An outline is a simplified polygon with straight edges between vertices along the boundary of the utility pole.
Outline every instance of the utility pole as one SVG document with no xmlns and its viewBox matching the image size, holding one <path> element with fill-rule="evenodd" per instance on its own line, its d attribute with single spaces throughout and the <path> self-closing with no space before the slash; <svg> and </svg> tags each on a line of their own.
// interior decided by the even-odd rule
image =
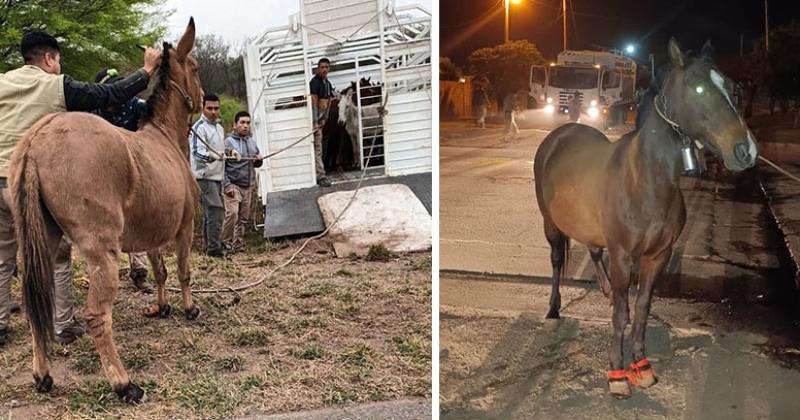
<svg viewBox="0 0 800 420">
<path fill-rule="evenodd" d="M 768 0 L 764 0 L 765 16 L 765 44 L 766 50 L 768 53 L 769 49 L 769 33 L 768 12 Z"/>
<path fill-rule="evenodd" d="M 566 6 L 566 0 L 562 0 L 562 10 L 563 32 L 563 50 L 567 50 L 567 19 L 566 15 L 567 11 Z"/>
<path fill-rule="evenodd" d="M 505 24 L 504 39 L 504 43 L 509 43 L 509 18 L 510 0 L 505 0 Z"/>
</svg>

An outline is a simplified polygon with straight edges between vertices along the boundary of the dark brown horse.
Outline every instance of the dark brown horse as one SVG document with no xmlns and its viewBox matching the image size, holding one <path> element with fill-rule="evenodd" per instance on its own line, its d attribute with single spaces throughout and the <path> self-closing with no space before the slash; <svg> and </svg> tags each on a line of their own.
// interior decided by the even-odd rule
<svg viewBox="0 0 800 420">
<path fill-rule="evenodd" d="M 53 335 L 53 256 L 62 234 L 70 238 L 88 264 L 89 284 L 85 313 L 89 334 L 93 339 L 105 373 L 117 395 L 125 402 L 137 403 L 143 400 L 145 392 L 131 381 L 120 360 L 112 335 L 112 308 L 119 282 L 117 264 L 121 252 L 148 252 L 158 287 L 158 303 L 152 312 L 162 316 L 169 315 L 164 286 L 167 274 L 159 249 L 174 246 L 186 317 L 193 320 L 200 314 L 191 297 L 189 262 L 194 211 L 198 201 L 198 188 L 188 164 L 188 116 L 199 111 L 202 95 L 196 62 L 190 55 L 195 39 L 195 21 L 191 20 L 176 49 L 165 43 L 156 88 L 150 100 L 152 117 L 135 133 L 115 127 L 96 115 L 85 113 L 60 113 L 46 115 L 27 131 L 12 156 L 10 180 L 19 247 L 24 269 L 23 293 L 33 334 L 33 373 L 39 392 L 49 392 L 53 386 L 47 353 L 47 339 Z"/>
<path fill-rule="evenodd" d="M 559 281 L 565 273 L 570 238 L 588 246 L 602 289 L 610 295 L 613 307 L 613 336 L 610 354 L 609 388 L 614 398 L 630 397 L 630 383 L 645 388 L 656 383 L 654 371 L 645 357 L 644 338 L 654 283 L 671 257 L 673 245 L 683 229 L 686 213 L 679 182 L 683 169 L 681 150 L 690 138 L 696 139 L 722 159 L 726 167 L 733 171 L 741 171 L 753 166 L 757 157 L 756 143 L 746 125 L 737 112 L 726 89 L 726 80 L 710 59 L 711 47 L 707 42 L 699 57 L 686 57 L 673 38 L 668 45 L 673 69 L 665 81 L 641 127 L 613 143 L 597 129 L 578 124 L 566 124 L 549 134 L 538 149 L 534 161 L 535 193 L 544 221 L 545 235 L 551 247 L 553 282 L 548 318 L 559 318 L 560 303 Z M 640 268 L 635 316 L 632 330 L 633 362 L 628 370 L 623 369 L 623 334 L 629 321 L 628 294 L 632 266 L 638 262 Z M 608 250 L 610 271 L 606 271 L 602 258 L 603 248 Z"/>
</svg>

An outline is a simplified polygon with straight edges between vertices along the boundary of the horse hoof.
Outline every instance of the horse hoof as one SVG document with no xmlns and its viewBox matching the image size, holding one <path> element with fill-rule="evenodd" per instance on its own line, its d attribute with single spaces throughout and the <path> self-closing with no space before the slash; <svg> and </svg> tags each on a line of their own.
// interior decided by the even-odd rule
<svg viewBox="0 0 800 420">
<path fill-rule="evenodd" d="M 191 308 L 185 310 L 185 313 L 187 320 L 196 320 L 199 316 L 201 311 L 199 309 L 196 305 Z"/>
<path fill-rule="evenodd" d="M 554 310 L 552 309 L 547 313 L 546 318 L 547 319 L 560 319 L 560 315 L 558 310 Z"/>
<path fill-rule="evenodd" d="M 618 380 L 614 381 L 609 381 L 609 389 L 613 398 L 618 399 L 627 399 L 631 396 L 631 392 L 629 384 L 626 380 Z"/>
<path fill-rule="evenodd" d="M 134 384 L 129 382 L 127 385 L 118 387 L 115 388 L 115 392 L 118 396 L 121 401 L 128 404 L 138 404 L 144 402 L 146 399 L 146 392 L 141 388 Z"/>
<path fill-rule="evenodd" d="M 658 381 L 653 368 L 647 358 L 645 358 L 639 361 L 631 363 L 631 364 L 628 370 L 628 379 L 631 384 L 639 388 L 648 388 L 656 384 Z"/>
<path fill-rule="evenodd" d="M 171 313 L 171 305 L 167 304 L 162 305 L 154 304 L 150 306 L 145 308 L 144 308 L 142 312 L 145 317 L 152 318 L 168 318 Z"/>
<path fill-rule="evenodd" d="M 34 374 L 33 376 L 35 380 L 37 392 L 42 393 L 48 393 L 52 391 L 53 387 L 53 381 L 52 377 L 47 373 L 42 380 L 38 375 Z"/>
</svg>

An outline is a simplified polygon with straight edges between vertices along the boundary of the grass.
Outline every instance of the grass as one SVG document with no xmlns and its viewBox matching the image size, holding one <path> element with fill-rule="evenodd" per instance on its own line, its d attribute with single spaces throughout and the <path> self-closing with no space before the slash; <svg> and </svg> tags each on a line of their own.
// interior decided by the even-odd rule
<svg viewBox="0 0 800 420">
<path fill-rule="evenodd" d="M 133 408 L 119 402 L 104 375 L 93 341 L 87 336 L 66 347 L 54 343 L 50 351 L 56 387 L 51 395 L 40 395 L 32 389 L 30 335 L 24 316 L 11 316 L 12 342 L 0 351 L 0 401 L 18 401 L 17 405 L 0 407 L 0 416 L 15 418 L 170 418 L 195 419 L 240 417 L 257 413 L 267 414 L 421 395 L 430 398 L 431 349 L 430 340 L 431 271 L 429 255 L 388 253 L 378 247 L 371 257 L 335 259 L 326 243 L 312 242 L 293 264 L 242 295 L 241 303 L 229 307 L 230 295 L 194 295 L 203 312 L 197 321 L 184 319 L 180 293 L 166 292 L 174 313 L 167 319 L 146 319 L 140 315 L 141 308 L 154 302 L 155 296 L 136 293 L 126 279 L 122 279 L 114 307 L 114 337 L 119 355 L 133 382 L 148 391 L 149 401 Z M 233 261 L 218 261 L 193 252 L 192 259 L 193 286 L 226 287 L 254 281 L 291 255 L 300 242 L 284 243 L 249 243 L 246 251 L 235 255 Z M 74 293 L 77 302 L 82 304 L 87 290 L 86 265 L 78 261 Z M 168 286 L 177 287 L 175 258 L 167 257 Z M 12 288 L 13 300 L 20 301 L 19 281 Z M 120 262 L 120 270 L 127 270 L 127 262 Z"/>
<path fill-rule="evenodd" d="M 397 257 L 382 244 L 378 244 L 376 245 L 372 245 L 369 250 L 365 257 L 365 261 L 378 262 L 387 262 Z"/>
<path fill-rule="evenodd" d="M 316 343 L 313 343 L 308 345 L 301 350 L 295 352 L 296 357 L 306 360 L 313 360 L 322 358 L 324 354 L 324 350 L 322 346 Z"/>
<path fill-rule="evenodd" d="M 266 346 L 269 341 L 269 333 L 261 327 L 240 327 L 233 330 L 229 333 L 229 342 L 235 346 Z"/>
</svg>

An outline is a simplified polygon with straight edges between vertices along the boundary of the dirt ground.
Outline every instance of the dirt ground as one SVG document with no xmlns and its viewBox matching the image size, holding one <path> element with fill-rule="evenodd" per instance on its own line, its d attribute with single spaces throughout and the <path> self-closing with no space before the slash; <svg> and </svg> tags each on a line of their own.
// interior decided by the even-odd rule
<svg viewBox="0 0 800 420">
<path fill-rule="evenodd" d="M 222 418 L 310 409 L 419 396 L 431 399 L 431 253 L 396 255 L 377 252 L 363 258 L 336 259 L 328 242 L 311 243 L 294 263 L 242 297 L 241 304 L 230 306 L 231 296 L 194 295 L 203 312 L 198 320 L 191 323 L 184 318 L 179 293 L 168 293 L 173 315 L 164 320 L 142 318 L 140 310 L 154 301 L 155 295 L 136 292 L 127 277 L 126 261 L 120 262 L 121 286 L 114 307 L 114 335 L 122 360 L 134 381 L 148 392 L 148 402 L 134 408 L 118 402 L 102 372 L 92 340 L 85 336 L 69 346 L 54 344 L 51 348 L 52 371 L 56 389 L 49 395 L 37 394 L 32 386 L 30 333 L 24 315 L 12 315 L 12 343 L 0 350 L 0 418 Z M 225 262 L 194 253 L 192 264 L 194 288 L 221 287 L 254 281 L 288 258 L 302 242 L 266 243 L 254 234 L 246 251 Z M 74 293 L 77 308 L 82 310 L 88 285 L 84 266 L 77 260 Z M 169 286 L 177 287 L 175 258 L 168 259 Z M 14 299 L 19 302 L 19 283 L 14 285 Z"/>
</svg>

